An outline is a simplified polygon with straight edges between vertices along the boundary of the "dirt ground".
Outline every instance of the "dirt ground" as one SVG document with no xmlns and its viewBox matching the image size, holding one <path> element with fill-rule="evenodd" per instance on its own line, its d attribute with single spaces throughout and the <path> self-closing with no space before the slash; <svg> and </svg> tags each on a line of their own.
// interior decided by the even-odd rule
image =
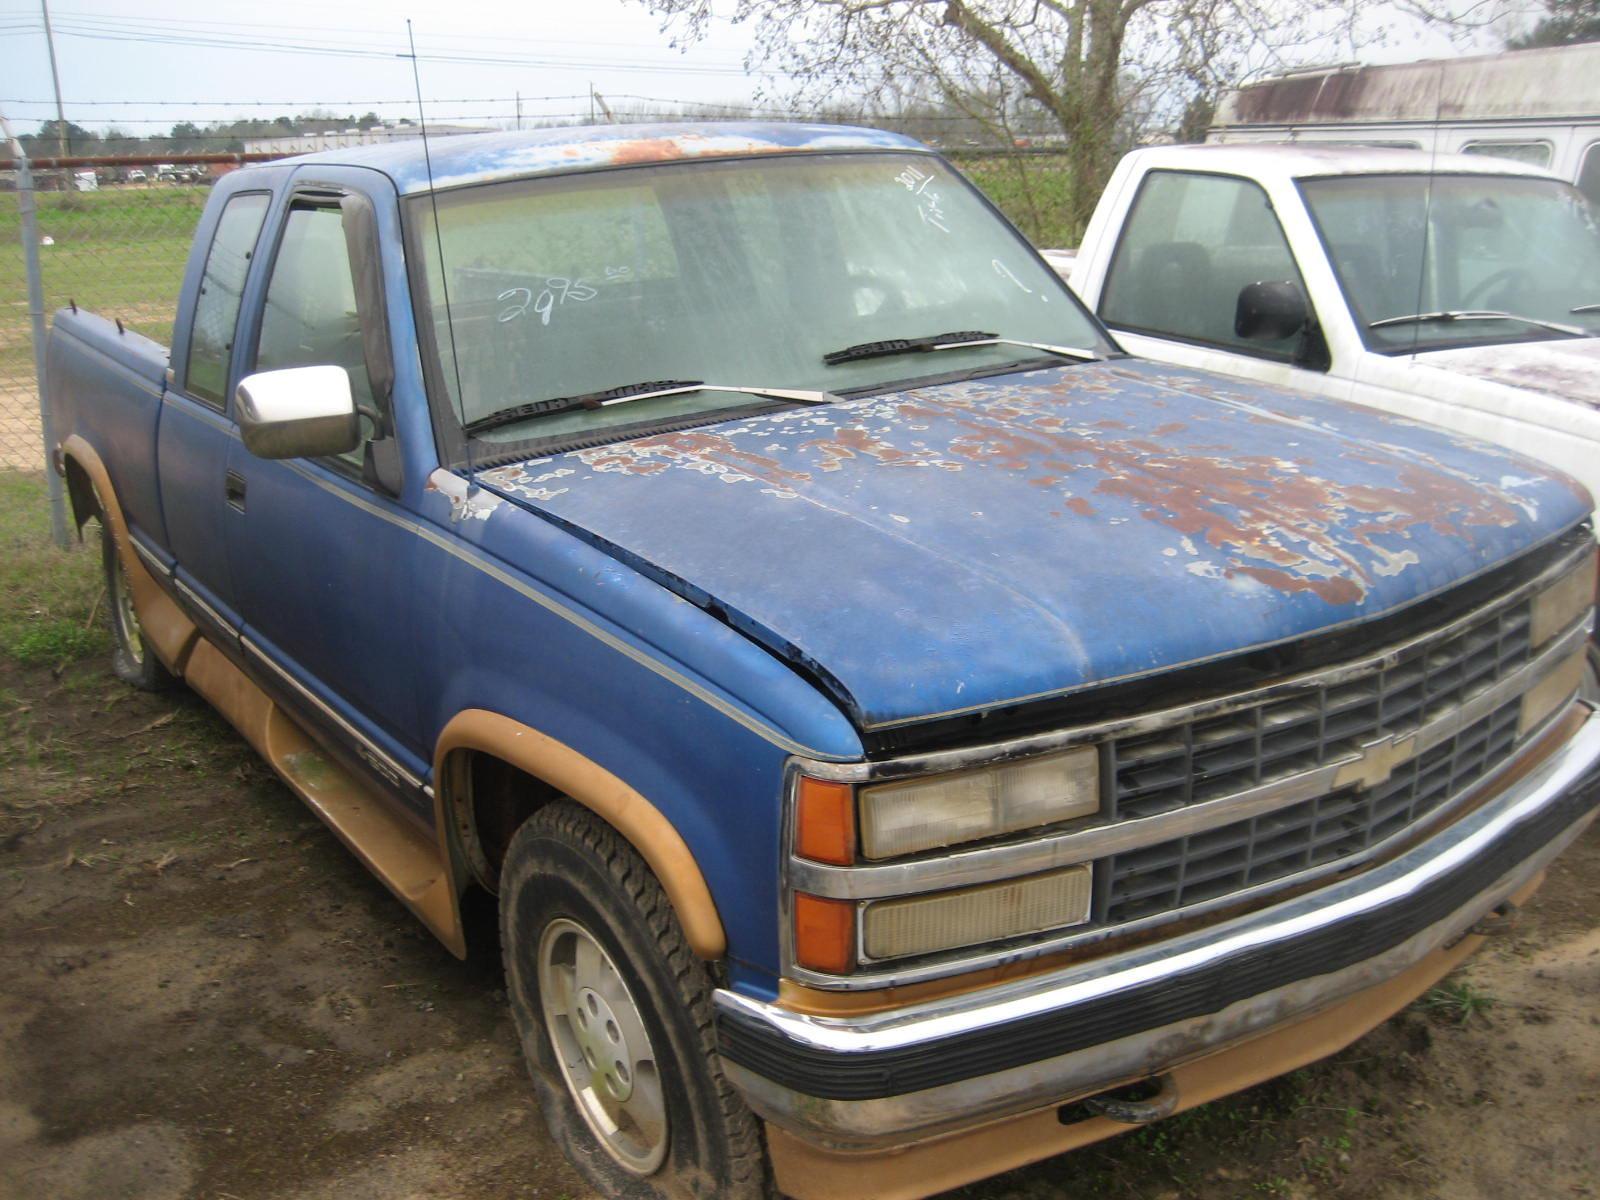
<svg viewBox="0 0 1600 1200">
<path fill-rule="evenodd" d="M 471 912 L 473 956 L 461 964 L 435 943 L 200 701 L 184 693 L 152 698 L 122 688 L 96 658 L 54 669 L 0 661 L 0 923 L 0 1195 L 7 1200 L 365 1200 L 590 1196 L 548 1139 L 526 1083 L 500 983 L 492 910 Z M 1527 1198 L 1600 1196 L 1600 832 L 1591 830 L 1557 867 L 1515 934 L 1487 949 L 1447 987 L 1330 1061 L 1162 1125 L 965 1190 L 968 1198 L 1127 1197 L 1148 1200 L 1234 1197 Z"/>
</svg>

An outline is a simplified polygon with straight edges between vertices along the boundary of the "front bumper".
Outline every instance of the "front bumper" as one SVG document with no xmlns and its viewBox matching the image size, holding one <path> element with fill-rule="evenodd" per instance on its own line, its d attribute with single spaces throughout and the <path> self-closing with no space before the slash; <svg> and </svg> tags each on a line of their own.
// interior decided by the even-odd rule
<svg viewBox="0 0 1600 1200">
<path fill-rule="evenodd" d="M 719 1046 L 727 1075 L 759 1115 L 807 1143 L 843 1150 L 882 1150 L 1041 1108 L 1151 1076 L 1302 1018 L 1399 975 L 1463 937 L 1474 925 L 1536 877 L 1588 824 L 1600 802 L 1600 713 L 1582 710 L 1575 733 L 1529 770 L 1514 761 L 1479 786 L 1498 792 L 1472 812 L 1379 867 L 1261 910 L 1179 936 L 1027 979 L 873 1014 L 847 1017 L 816 1017 L 721 990 L 716 993 Z"/>
</svg>

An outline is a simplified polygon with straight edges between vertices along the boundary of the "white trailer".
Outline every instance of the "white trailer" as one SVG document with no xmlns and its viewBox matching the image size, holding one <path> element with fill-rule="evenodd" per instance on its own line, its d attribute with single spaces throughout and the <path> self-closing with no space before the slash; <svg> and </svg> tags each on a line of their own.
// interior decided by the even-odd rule
<svg viewBox="0 0 1600 1200">
<path fill-rule="evenodd" d="M 1505 158 L 1550 170 L 1576 185 L 1592 200 L 1600 202 L 1600 42 L 1570 46 L 1379 66 L 1346 65 L 1292 72 L 1233 90 L 1221 102 L 1207 140 L 1214 143 L 1309 142 L 1390 147 Z"/>
</svg>

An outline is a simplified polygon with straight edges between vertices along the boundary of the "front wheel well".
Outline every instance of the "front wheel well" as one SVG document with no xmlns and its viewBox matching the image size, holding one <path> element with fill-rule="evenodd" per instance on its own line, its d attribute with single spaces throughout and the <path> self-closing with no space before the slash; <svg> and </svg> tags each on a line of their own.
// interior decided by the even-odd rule
<svg viewBox="0 0 1600 1200">
<path fill-rule="evenodd" d="M 510 763 L 480 751 L 459 752 L 452 768 L 451 812 L 456 839 L 476 880 L 491 893 L 498 893 L 499 878 L 505 854 L 516 831 L 541 808 L 564 797 L 557 788 Z"/>
<path fill-rule="evenodd" d="M 633 846 L 662 885 L 697 956 L 714 961 L 728 953 L 727 937 L 708 883 L 693 852 L 671 820 L 646 797 L 621 778 L 573 748 L 501 714 L 478 708 L 458 711 L 442 730 L 436 746 L 435 813 L 449 841 L 448 853 L 460 879 L 471 878 L 491 892 L 498 892 L 500 870 L 513 834 L 531 817 L 559 798 L 567 797 L 587 808 Z"/>
</svg>

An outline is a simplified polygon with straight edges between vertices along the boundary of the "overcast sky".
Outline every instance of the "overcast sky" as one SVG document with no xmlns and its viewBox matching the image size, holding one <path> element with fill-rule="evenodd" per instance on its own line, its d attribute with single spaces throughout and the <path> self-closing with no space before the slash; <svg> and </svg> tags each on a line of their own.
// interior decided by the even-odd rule
<svg viewBox="0 0 1600 1200">
<path fill-rule="evenodd" d="M 51 11 L 66 117 L 93 130 L 113 124 L 138 135 L 161 131 L 178 122 L 297 112 L 316 106 L 359 114 L 372 110 L 389 119 L 415 115 L 410 63 L 403 58 L 406 16 L 414 22 L 429 120 L 483 125 L 510 119 L 520 90 L 527 117 L 587 116 L 589 86 L 624 105 L 634 96 L 680 101 L 752 103 L 760 83 L 742 68 L 750 30 L 719 21 L 706 40 L 683 52 L 672 47 L 658 20 L 637 0 L 410 0 L 391 6 L 368 0 L 334 3 L 287 0 L 52 0 Z M 25 133 L 55 113 L 39 0 L 0 0 L 0 109 Z M 1371 61 L 1394 61 L 1452 53 L 1448 41 L 1411 29 L 1368 53 Z"/>
<path fill-rule="evenodd" d="M 365 0 L 334 4 L 292 0 L 51 0 L 50 9 L 66 117 L 91 129 L 118 121 L 131 132 L 150 133 L 178 121 L 275 114 L 321 105 L 337 111 L 416 117 L 410 63 L 404 59 L 407 15 L 414 24 L 429 120 L 496 120 L 512 118 L 519 90 L 525 115 L 587 114 L 590 84 L 608 98 L 635 95 L 677 100 L 751 102 L 758 84 L 743 70 L 747 31 L 721 22 L 706 40 L 684 51 L 673 49 L 658 20 L 642 4 L 611 0 L 408 0 L 392 6 Z M 0 105 L 23 133 L 54 114 L 48 58 L 36 0 L 0 0 Z"/>
</svg>

